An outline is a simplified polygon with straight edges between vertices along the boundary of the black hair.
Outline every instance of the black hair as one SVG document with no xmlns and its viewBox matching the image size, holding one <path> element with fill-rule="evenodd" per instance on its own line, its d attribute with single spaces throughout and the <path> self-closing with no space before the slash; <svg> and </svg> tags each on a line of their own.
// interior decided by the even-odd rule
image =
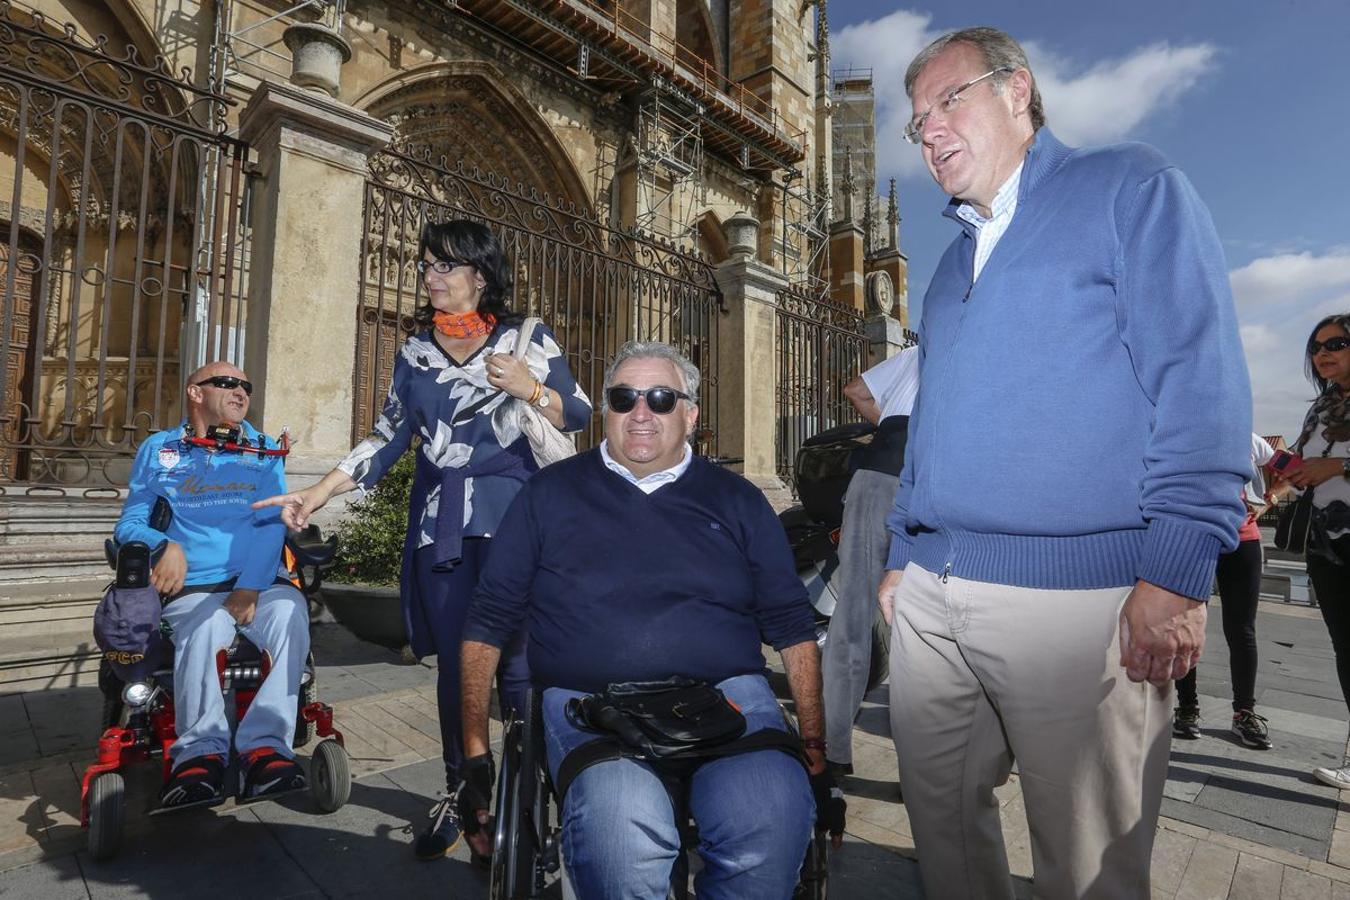
<svg viewBox="0 0 1350 900">
<path fill-rule="evenodd" d="M 486 282 L 477 305 L 480 314 L 490 314 L 502 325 L 515 325 L 523 321 L 523 315 L 512 311 L 507 304 L 511 296 L 512 278 L 500 242 L 487 226 L 470 220 L 455 219 L 443 222 L 430 222 L 425 225 L 419 238 L 418 259 L 424 259 L 428 249 L 438 260 L 469 263 Z M 427 302 L 417 308 L 413 317 L 419 327 L 430 327 L 436 310 Z"/>
<path fill-rule="evenodd" d="M 1334 314 L 1325 317 L 1316 324 L 1312 330 L 1305 345 L 1305 374 L 1317 387 L 1319 396 L 1327 389 L 1329 382 L 1318 374 L 1314 361 L 1314 354 L 1307 351 L 1319 331 L 1329 325 L 1339 325 L 1349 338 L 1350 336 L 1350 314 Z"/>
</svg>

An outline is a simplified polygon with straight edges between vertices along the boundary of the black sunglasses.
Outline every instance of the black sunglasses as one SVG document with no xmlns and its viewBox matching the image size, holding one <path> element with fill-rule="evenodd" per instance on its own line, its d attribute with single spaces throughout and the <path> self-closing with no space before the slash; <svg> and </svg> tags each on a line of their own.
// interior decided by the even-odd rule
<svg viewBox="0 0 1350 900">
<path fill-rule="evenodd" d="M 251 396 L 253 385 L 249 381 L 233 376 L 213 376 L 195 384 L 197 386 L 211 386 L 227 390 L 231 390 L 241 386 L 247 396 Z"/>
<path fill-rule="evenodd" d="M 645 397 L 648 408 L 655 414 L 666 414 L 671 413 L 679 399 L 691 400 L 690 396 L 673 388 L 657 386 L 642 391 L 629 387 L 610 387 L 607 392 L 607 401 L 609 408 L 618 413 L 628 413 L 634 409 L 639 396 Z"/>
<path fill-rule="evenodd" d="M 1322 349 L 1332 352 L 1338 352 L 1350 348 L 1350 338 L 1340 336 L 1328 338 L 1326 341 L 1319 342 L 1314 339 L 1310 339 L 1308 343 L 1307 350 L 1309 356 L 1314 356 Z"/>
</svg>

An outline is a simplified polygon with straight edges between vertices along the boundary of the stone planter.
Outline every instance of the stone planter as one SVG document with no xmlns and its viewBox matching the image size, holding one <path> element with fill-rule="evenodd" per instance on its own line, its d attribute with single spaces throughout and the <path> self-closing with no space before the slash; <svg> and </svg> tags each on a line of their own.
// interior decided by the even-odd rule
<svg viewBox="0 0 1350 900">
<path fill-rule="evenodd" d="M 323 604 L 341 624 L 359 638 L 396 650 L 406 647 L 408 642 L 401 605 L 399 588 L 356 584 L 344 584 L 325 581 L 320 591 Z"/>
<path fill-rule="evenodd" d="M 297 23 L 288 27 L 283 33 L 283 40 L 292 53 L 292 67 L 291 82 L 302 87 L 321 90 L 334 97 L 338 95 L 341 66 L 351 58 L 352 52 L 350 45 L 338 33 L 323 25 L 311 23 Z"/>
<path fill-rule="evenodd" d="M 746 211 L 736 211 L 721 224 L 728 244 L 729 253 L 732 258 L 747 258 L 755 256 L 758 250 L 759 220 Z"/>
</svg>

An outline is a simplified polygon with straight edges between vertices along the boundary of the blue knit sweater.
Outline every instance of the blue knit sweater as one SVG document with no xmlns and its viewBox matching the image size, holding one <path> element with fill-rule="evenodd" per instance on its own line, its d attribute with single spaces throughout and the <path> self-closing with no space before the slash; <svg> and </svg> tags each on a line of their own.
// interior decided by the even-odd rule
<svg viewBox="0 0 1350 900">
<path fill-rule="evenodd" d="M 524 622 L 528 623 L 528 664 L 536 686 L 594 692 L 613 682 L 656 679 L 680 675 L 717 682 L 733 676 L 765 671 L 761 641 L 777 650 L 815 639 L 813 617 L 783 530 L 763 495 L 743 478 L 696 457 L 682 477 L 648 495 L 603 465 L 597 448 L 550 466 L 535 474 L 520 491 L 494 537 L 468 615 L 463 638 L 502 647 Z"/>
<path fill-rule="evenodd" d="M 1067 148 L 1042 127 L 1026 157 L 1015 216 L 976 282 L 972 283 L 974 229 L 946 210 L 964 228 L 945 252 L 924 298 L 920 394 L 911 420 L 905 469 L 888 525 L 893 537 L 887 568 L 901 569 L 911 560 L 929 570 L 986 582 L 1045 589 L 1087 589 L 1129 586 L 1141 579 L 1189 597 L 1208 598 L 1218 552 L 1234 548 L 1243 510 L 1238 498 L 1249 464 L 1252 399 L 1224 259 L 1210 216 L 1187 179 L 1154 149 L 1137 143 L 1087 150 Z"/>
</svg>

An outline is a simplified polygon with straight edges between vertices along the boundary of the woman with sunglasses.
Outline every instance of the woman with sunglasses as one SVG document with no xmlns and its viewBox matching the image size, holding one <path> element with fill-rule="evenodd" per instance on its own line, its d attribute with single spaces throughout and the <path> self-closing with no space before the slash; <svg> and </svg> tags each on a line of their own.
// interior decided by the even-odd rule
<svg viewBox="0 0 1350 900">
<path fill-rule="evenodd" d="M 1281 479 L 1301 490 L 1313 489 L 1313 506 L 1322 514 L 1328 541 L 1309 539 L 1306 558 L 1307 570 L 1332 642 L 1343 697 L 1350 703 L 1350 315 L 1331 315 L 1318 322 L 1306 346 L 1305 372 L 1320 392 L 1305 419 L 1301 433 L 1292 450 L 1301 460 L 1283 471 Z M 1350 759 L 1339 768 L 1319 767 L 1313 773 L 1320 781 L 1341 789 L 1350 789 Z"/>
<path fill-rule="evenodd" d="M 460 700 L 460 641 L 466 613 L 491 536 L 525 480 L 538 468 L 511 406 L 517 402 L 534 404 L 551 423 L 567 433 L 582 430 L 592 414 L 591 403 L 572 375 L 553 333 L 543 324 L 533 330 L 525 361 L 513 357 L 523 317 L 509 308 L 511 274 L 498 240 L 486 226 L 465 219 L 427 225 L 421 233 L 417 265 L 426 302 L 414 315 L 420 330 L 406 340 L 396 359 L 389 393 L 372 433 L 315 486 L 264 501 L 282 507 L 286 524 L 298 529 L 333 496 L 358 488 L 371 489 L 418 436 L 417 461 L 400 584 L 411 649 L 419 656 L 438 656 L 438 705 L 448 792 L 431 811 L 429 828 L 418 837 L 414 850 L 420 859 L 439 859 L 453 850 L 462 835 L 452 798 L 459 784 L 462 755 Z M 529 683 L 522 633 L 505 649 L 498 673 L 502 709 L 520 708 Z"/>
</svg>

